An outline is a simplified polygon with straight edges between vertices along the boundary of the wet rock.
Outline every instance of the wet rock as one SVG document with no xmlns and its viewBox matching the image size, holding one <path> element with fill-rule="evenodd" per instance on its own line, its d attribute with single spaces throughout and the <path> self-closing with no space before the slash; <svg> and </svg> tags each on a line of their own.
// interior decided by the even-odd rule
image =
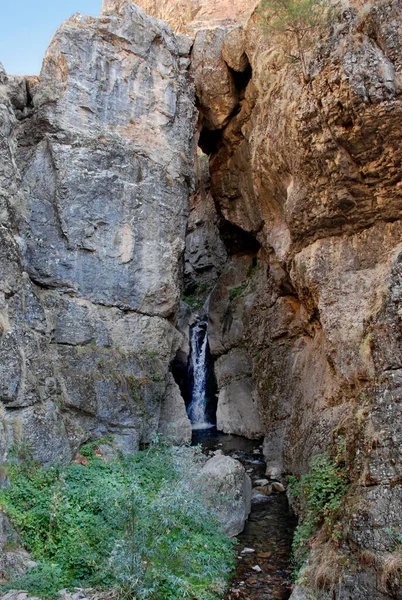
<svg viewBox="0 0 402 600">
<path fill-rule="evenodd" d="M 267 496 L 271 494 L 272 490 L 272 486 L 271 485 L 268 485 L 264 486 L 259 486 L 254 488 L 253 491 L 253 495 L 256 495 L 261 494 Z"/>
<path fill-rule="evenodd" d="M 185 443 L 190 441 L 192 433 L 191 423 L 187 415 L 184 401 L 181 395 L 179 387 L 175 382 L 173 376 L 169 374 L 169 380 L 161 411 L 160 419 L 159 432 L 163 437 L 176 443 Z"/>
<path fill-rule="evenodd" d="M 269 481 L 266 479 L 258 479 L 254 481 L 253 484 L 254 487 L 261 487 L 267 486 L 269 485 Z"/>
</svg>

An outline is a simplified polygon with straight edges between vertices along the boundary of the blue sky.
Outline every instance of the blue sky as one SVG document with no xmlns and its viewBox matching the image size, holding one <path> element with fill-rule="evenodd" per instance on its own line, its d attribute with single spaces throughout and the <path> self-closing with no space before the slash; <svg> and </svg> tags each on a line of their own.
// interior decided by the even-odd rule
<svg viewBox="0 0 402 600">
<path fill-rule="evenodd" d="M 39 74 L 43 57 L 53 35 L 63 20 L 78 12 L 86 15 L 99 16 L 103 0 L 0 0 L 0 60 L 9 74 L 28 75 Z"/>
</svg>

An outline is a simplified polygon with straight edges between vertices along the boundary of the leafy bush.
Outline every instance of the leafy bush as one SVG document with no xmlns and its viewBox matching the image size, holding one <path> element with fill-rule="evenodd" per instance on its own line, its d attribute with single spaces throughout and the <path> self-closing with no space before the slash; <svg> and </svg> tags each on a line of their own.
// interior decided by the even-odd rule
<svg viewBox="0 0 402 600">
<path fill-rule="evenodd" d="M 93 444 L 81 452 L 88 458 L 89 465 L 75 464 L 65 467 L 42 468 L 33 462 L 9 465 L 11 488 L 2 491 L 0 500 L 38 565 L 24 577 L 9 584 L 1 589 L 22 588 L 44 599 L 56 597 L 59 589 L 79 587 L 113 588 L 118 590 L 121 598 L 160 600 L 188 599 L 213 600 L 221 597 L 234 562 L 232 545 L 194 492 L 190 490 L 182 471 L 192 466 L 191 451 L 187 451 L 179 466 L 173 448 L 154 446 L 131 457 L 118 456 L 107 463 L 93 453 Z"/>
<path fill-rule="evenodd" d="M 290 477 L 288 490 L 291 498 L 297 504 L 300 515 L 300 521 L 295 533 L 292 547 L 295 570 L 296 575 L 306 560 L 309 552 L 309 541 L 320 526 L 325 523 L 330 527 L 334 526 L 335 517 L 341 503 L 342 498 L 348 487 L 348 481 L 343 465 L 336 465 L 327 454 L 321 454 L 313 458 L 310 464 L 310 471 L 302 476 L 299 480 L 295 477 Z"/>
</svg>

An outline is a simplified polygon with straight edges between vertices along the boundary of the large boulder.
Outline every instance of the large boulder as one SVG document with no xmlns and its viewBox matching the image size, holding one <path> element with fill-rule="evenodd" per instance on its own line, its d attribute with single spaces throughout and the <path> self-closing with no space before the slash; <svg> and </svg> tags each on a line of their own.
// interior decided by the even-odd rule
<svg viewBox="0 0 402 600">
<path fill-rule="evenodd" d="M 198 480 L 201 485 L 201 492 L 210 505 L 228 536 L 233 537 L 242 531 L 251 509 L 251 495 L 252 487 L 251 480 L 240 462 L 228 456 L 222 455 L 217 455 L 207 461 L 201 470 Z"/>
</svg>

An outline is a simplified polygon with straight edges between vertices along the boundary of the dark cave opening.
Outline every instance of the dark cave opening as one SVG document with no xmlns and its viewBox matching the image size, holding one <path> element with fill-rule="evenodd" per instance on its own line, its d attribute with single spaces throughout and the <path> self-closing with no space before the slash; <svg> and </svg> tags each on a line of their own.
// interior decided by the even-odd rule
<svg viewBox="0 0 402 600">
<path fill-rule="evenodd" d="M 222 144 L 222 129 L 211 130 L 204 125 L 201 130 L 198 144 L 204 154 L 210 156 L 217 153 Z"/>
<path fill-rule="evenodd" d="M 239 92 L 240 99 L 242 99 L 242 95 L 247 86 L 252 78 L 253 73 L 252 68 L 249 63 L 243 72 L 236 71 L 229 67 L 229 70 L 233 78 L 236 88 Z"/>
<path fill-rule="evenodd" d="M 244 230 L 238 226 L 229 222 L 221 216 L 221 219 L 219 225 L 220 235 L 223 242 L 229 255 L 240 254 L 246 254 L 253 255 L 257 254 L 261 246 L 253 233 Z"/>
</svg>

